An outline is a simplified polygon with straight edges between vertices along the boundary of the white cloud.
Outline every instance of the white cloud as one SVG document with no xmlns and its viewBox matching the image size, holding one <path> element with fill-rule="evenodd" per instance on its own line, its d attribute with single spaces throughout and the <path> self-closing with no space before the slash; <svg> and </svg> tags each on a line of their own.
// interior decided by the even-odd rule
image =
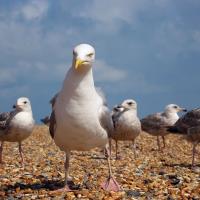
<svg viewBox="0 0 200 200">
<path fill-rule="evenodd" d="M 32 0 L 30 1 L 23 6 L 22 5 L 21 12 L 22 16 L 27 20 L 31 20 L 40 19 L 45 16 L 48 10 L 48 1 L 46 0 Z"/>
<path fill-rule="evenodd" d="M 79 17 L 94 20 L 97 27 L 101 28 L 101 31 L 109 30 L 115 30 L 119 28 L 122 22 L 130 24 L 134 24 L 137 19 L 137 13 L 147 7 L 148 1 L 146 0 L 126 0 L 126 2 L 125 2 L 121 0 L 108 0 L 110 1 L 104 0 L 100 0 L 102 1 L 96 0 L 94 0 L 90 2 L 90 4 L 84 7 L 80 10 Z"/>
<path fill-rule="evenodd" d="M 124 79 L 128 76 L 127 75 L 126 71 L 121 70 L 107 64 L 105 61 L 101 60 L 96 60 L 94 66 L 94 68 L 95 80 L 98 81 L 114 82 L 119 81 Z"/>
<path fill-rule="evenodd" d="M 24 94 L 30 94 L 30 88 L 26 85 L 17 85 L 19 86 L 14 85 L 11 87 L 5 87 L 1 88 L 0 97 L 0 98 L 4 98 L 8 100 L 9 99 L 14 99 L 12 98 L 16 99 L 16 97 L 24 96 Z"/>
</svg>

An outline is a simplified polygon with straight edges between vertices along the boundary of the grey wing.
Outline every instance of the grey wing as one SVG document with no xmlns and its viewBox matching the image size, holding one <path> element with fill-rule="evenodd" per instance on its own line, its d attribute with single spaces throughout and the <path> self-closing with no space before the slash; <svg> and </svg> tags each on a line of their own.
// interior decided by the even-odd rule
<svg viewBox="0 0 200 200">
<path fill-rule="evenodd" d="M 57 96 L 58 98 L 59 93 L 60 92 L 57 93 L 51 98 L 50 103 L 52 105 L 52 109 L 54 107 L 56 100 Z"/>
<path fill-rule="evenodd" d="M 49 131 L 52 138 L 54 138 L 54 134 L 56 129 L 56 119 L 55 115 L 54 106 L 56 102 L 56 100 L 59 94 L 59 93 L 60 92 L 56 93 L 50 101 L 50 102 L 52 106 L 52 110 L 49 120 Z"/>
<path fill-rule="evenodd" d="M 102 106 L 99 112 L 99 118 L 101 126 L 107 131 L 108 137 L 112 137 L 111 136 L 113 132 L 113 124 L 111 115 L 110 111 L 107 106 L 103 105 Z"/>
<path fill-rule="evenodd" d="M 9 112 L 4 112 L 0 114 L 0 129 L 3 130 L 7 129 L 11 120 L 15 114 L 15 112 L 13 111 Z"/>
<path fill-rule="evenodd" d="M 45 117 L 40 120 L 40 121 L 46 125 L 48 125 L 50 122 L 50 117 L 48 116 Z"/>
<path fill-rule="evenodd" d="M 179 119 L 175 124 L 175 125 L 169 128 L 168 131 L 178 133 L 187 134 L 188 127 L 189 128 L 199 126 L 200 126 L 200 109 L 198 108 L 199 109 L 194 109 L 188 112 Z"/>
<path fill-rule="evenodd" d="M 56 122 L 55 113 L 53 110 L 50 117 L 49 131 L 52 138 L 54 138 L 54 135 L 56 127 Z"/>
<path fill-rule="evenodd" d="M 142 130 L 146 131 L 146 132 L 160 129 L 165 128 L 166 125 L 164 120 L 163 119 L 161 115 L 161 113 L 154 113 L 156 114 L 149 115 L 141 120 L 141 122 Z"/>
</svg>

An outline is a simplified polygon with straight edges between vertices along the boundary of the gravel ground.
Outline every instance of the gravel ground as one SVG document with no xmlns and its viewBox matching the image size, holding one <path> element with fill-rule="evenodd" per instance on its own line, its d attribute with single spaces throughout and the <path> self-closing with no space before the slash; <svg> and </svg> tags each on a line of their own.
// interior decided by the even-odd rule
<svg viewBox="0 0 200 200">
<path fill-rule="evenodd" d="M 116 178 L 123 188 L 122 192 L 106 192 L 101 189 L 100 185 L 106 179 L 107 171 L 107 163 L 103 155 L 102 150 L 97 149 L 87 152 L 72 152 L 70 172 L 77 189 L 75 191 L 62 194 L 52 192 L 56 189 L 62 187 L 64 178 L 64 153 L 57 148 L 50 137 L 46 126 L 36 126 L 32 135 L 27 140 L 23 142 L 23 148 L 25 155 L 25 165 L 23 169 L 21 166 L 17 143 L 6 143 L 3 154 L 4 164 L 0 166 L 0 199 L 79 199 L 143 199 L 152 200 L 156 199 L 160 200 L 165 199 L 169 200 L 178 199 L 188 199 L 195 200 L 200 199 L 200 156 L 196 155 L 196 168 L 191 168 L 191 151 L 192 145 L 178 136 L 170 135 L 166 137 L 167 147 L 161 152 L 156 151 L 156 138 L 145 133 L 141 134 L 137 141 L 138 157 L 135 159 L 129 142 L 119 142 L 120 160 L 115 160 L 113 151 L 112 167 Z"/>
</svg>

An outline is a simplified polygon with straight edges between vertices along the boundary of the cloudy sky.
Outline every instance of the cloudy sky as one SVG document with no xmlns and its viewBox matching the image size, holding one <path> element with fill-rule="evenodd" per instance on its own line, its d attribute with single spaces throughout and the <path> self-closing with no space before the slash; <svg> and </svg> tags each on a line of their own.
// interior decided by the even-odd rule
<svg viewBox="0 0 200 200">
<path fill-rule="evenodd" d="M 94 76 L 96 84 L 105 92 L 110 107 L 127 98 L 134 98 L 138 103 L 138 110 L 140 117 L 153 112 L 161 111 L 166 104 L 174 102 L 190 109 L 200 105 L 200 0 L 194 0 L 83 0 L 61 0 L 57 1 L 51 0 L 0 0 L 0 111 L 8 111 L 19 96 L 26 96 L 31 99 L 34 115 L 37 121 L 50 112 L 49 100 L 60 88 L 66 72 L 70 66 L 73 47 L 80 43 L 90 43 L 96 48 L 96 62 L 94 66 Z"/>
</svg>

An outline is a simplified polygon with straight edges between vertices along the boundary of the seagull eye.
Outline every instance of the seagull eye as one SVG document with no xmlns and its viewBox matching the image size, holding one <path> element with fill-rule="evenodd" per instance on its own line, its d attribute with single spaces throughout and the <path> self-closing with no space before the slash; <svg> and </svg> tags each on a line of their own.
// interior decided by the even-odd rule
<svg viewBox="0 0 200 200">
<path fill-rule="evenodd" d="M 22 102 L 25 104 L 27 104 L 27 101 Z"/>
<path fill-rule="evenodd" d="M 95 54 L 92 53 L 87 54 L 88 57 L 91 57 Z"/>
<path fill-rule="evenodd" d="M 126 104 L 130 105 L 133 105 L 133 102 L 129 102 Z"/>
<path fill-rule="evenodd" d="M 173 107 L 176 109 L 179 107 L 175 106 Z"/>
</svg>

